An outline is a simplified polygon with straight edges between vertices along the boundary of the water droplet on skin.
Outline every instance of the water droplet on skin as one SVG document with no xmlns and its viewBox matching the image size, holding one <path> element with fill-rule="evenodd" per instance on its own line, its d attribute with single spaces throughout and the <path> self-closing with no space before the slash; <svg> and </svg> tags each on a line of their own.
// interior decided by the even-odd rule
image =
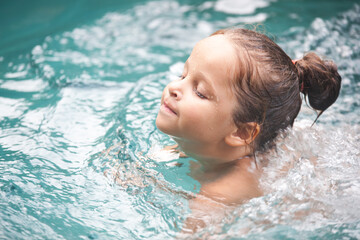
<svg viewBox="0 0 360 240">
<path fill-rule="evenodd" d="M 254 173 L 256 169 L 256 166 L 254 162 L 251 162 L 251 163 L 247 170 L 249 171 L 247 172 Z"/>
</svg>

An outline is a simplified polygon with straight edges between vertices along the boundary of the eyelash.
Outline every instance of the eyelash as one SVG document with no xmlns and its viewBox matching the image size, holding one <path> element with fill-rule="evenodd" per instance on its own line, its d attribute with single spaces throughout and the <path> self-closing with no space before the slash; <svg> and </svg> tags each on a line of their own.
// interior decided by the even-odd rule
<svg viewBox="0 0 360 240">
<path fill-rule="evenodd" d="M 194 91 L 197 96 L 202 99 L 207 99 L 207 97 L 201 93 L 195 88 L 197 87 L 194 87 Z M 183 80 L 185 77 L 186 76 L 180 75 L 179 78 L 181 80 Z"/>
<path fill-rule="evenodd" d="M 208 98 L 201 93 L 195 88 L 194 87 L 194 91 L 199 98 L 203 99 L 207 99 Z"/>
</svg>

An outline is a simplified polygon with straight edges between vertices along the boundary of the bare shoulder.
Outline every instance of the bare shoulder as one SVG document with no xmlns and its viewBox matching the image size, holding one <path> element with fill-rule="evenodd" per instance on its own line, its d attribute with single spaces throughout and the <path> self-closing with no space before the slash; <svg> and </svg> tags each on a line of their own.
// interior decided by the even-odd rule
<svg viewBox="0 0 360 240">
<path fill-rule="evenodd" d="M 234 166 L 230 171 L 213 181 L 203 184 L 201 188 L 200 194 L 201 194 L 226 204 L 236 204 L 241 203 L 252 198 L 257 197 L 262 195 L 261 189 L 259 187 L 259 181 L 258 181 L 260 174 L 256 167 L 246 164 Z"/>
</svg>

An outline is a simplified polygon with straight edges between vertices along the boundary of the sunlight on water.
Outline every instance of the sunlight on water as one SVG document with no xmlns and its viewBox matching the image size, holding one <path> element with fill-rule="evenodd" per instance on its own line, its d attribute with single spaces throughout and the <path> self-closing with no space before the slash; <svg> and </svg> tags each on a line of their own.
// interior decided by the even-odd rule
<svg viewBox="0 0 360 240">
<path fill-rule="evenodd" d="M 188 202 L 199 190 L 199 184 L 188 176 L 190 159 L 178 159 L 178 155 L 162 151 L 163 146 L 173 144 L 172 139 L 156 130 L 155 121 L 163 88 L 170 81 L 178 77 L 185 61 L 195 43 L 220 28 L 264 21 L 265 28 L 275 22 L 283 22 L 286 30 L 275 39 L 292 58 L 300 58 L 304 52 L 314 50 L 336 61 L 343 79 L 341 94 L 337 102 L 323 114 L 314 126 L 310 127 L 316 115 L 305 103 L 294 127 L 278 136 L 276 149 L 256 157 L 264 172 L 260 182 L 266 194 L 240 206 L 227 208 L 225 217 L 192 237 L 215 239 L 237 239 L 242 237 L 252 239 L 360 238 L 360 207 L 356 203 L 360 201 L 360 130 L 359 126 L 360 84 L 360 6 L 353 5 L 343 12 L 333 11 L 332 18 L 309 17 L 301 22 L 302 15 L 292 10 L 291 3 L 271 1 L 217 1 L 154 1 L 140 2 L 127 9 L 107 11 L 102 17 L 88 20 L 87 24 L 72 25 L 70 29 L 49 34 L 28 49 L 0 55 L 0 238 L 11 239 L 37 238 L 68 239 L 167 239 L 176 237 L 189 211 Z M 289 13 L 280 16 L 275 10 L 289 7 Z M 304 3 L 304 9 L 311 9 L 314 3 Z M 286 24 L 289 20 L 294 27 L 289 28 Z"/>
</svg>

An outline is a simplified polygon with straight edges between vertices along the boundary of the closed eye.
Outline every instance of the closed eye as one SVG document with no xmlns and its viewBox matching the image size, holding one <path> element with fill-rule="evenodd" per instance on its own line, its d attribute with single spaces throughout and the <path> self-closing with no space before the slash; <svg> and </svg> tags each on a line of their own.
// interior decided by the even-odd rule
<svg viewBox="0 0 360 240">
<path fill-rule="evenodd" d="M 200 92 L 195 88 L 194 87 L 194 91 L 199 98 L 203 99 L 207 99 L 207 97 Z"/>
</svg>

